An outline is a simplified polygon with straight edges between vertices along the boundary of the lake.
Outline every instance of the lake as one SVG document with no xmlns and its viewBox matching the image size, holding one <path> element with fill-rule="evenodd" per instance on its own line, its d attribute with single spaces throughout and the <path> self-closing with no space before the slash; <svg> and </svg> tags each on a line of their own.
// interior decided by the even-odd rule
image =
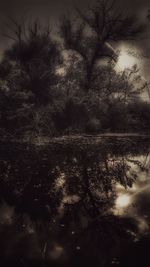
<svg viewBox="0 0 150 267">
<path fill-rule="evenodd" d="M 37 145 L 13 143 L 2 143 L 0 153 L 0 259 L 3 266 L 59 266 L 70 267 L 85 266 L 89 267 L 130 266 L 150 266 L 149 248 L 150 244 L 150 138 L 137 136 L 127 137 L 85 138 L 70 141 L 57 141 L 44 145 Z"/>
</svg>

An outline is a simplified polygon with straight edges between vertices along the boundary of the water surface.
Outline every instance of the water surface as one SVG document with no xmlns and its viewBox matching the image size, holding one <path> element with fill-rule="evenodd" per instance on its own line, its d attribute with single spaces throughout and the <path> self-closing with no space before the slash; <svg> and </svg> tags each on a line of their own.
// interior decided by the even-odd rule
<svg viewBox="0 0 150 267">
<path fill-rule="evenodd" d="M 1 144 L 0 159 L 0 250 L 0 258 L 3 266 L 11 266 L 15 264 L 19 266 L 93 266 L 97 267 L 120 266 L 150 266 L 149 252 L 150 238 L 150 139 L 142 137 L 121 138 L 104 138 L 98 141 L 95 139 L 61 143 L 57 142 L 44 146 L 33 146 L 25 144 Z"/>
</svg>

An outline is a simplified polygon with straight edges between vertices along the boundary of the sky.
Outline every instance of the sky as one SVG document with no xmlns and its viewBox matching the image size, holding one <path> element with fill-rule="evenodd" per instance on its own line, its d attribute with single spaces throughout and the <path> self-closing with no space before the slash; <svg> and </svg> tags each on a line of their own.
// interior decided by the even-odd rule
<svg viewBox="0 0 150 267">
<path fill-rule="evenodd" d="M 7 31 L 7 18 L 8 14 L 15 17 L 19 20 L 24 20 L 28 17 L 29 18 L 40 18 L 41 21 L 50 21 L 56 23 L 57 19 L 64 13 L 68 14 L 74 10 L 74 6 L 78 6 L 79 8 L 84 10 L 88 5 L 92 5 L 95 0 L 0 0 L 0 55 L 2 56 L 4 49 L 8 46 L 10 41 L 6 38 L 4 36 L 5 31 Z M 128 12 L 132 14 L 137 16 L 139 22 L 146 24 L 145 28 L 145 32 L 141 39 L 135 41 L 123 43 L 119 43 L 117 47 L 120 51 L 121 55 L 119 66 L 121 70 L 127 65 L 128 67 L 134 64 L 137 64 L 144 79 L 146 79 L 149 83 L 150 79 L 149 73 L 150 67 L 150 23 L 147 18 L 148 13 L 148 9 L 150 9 L 150 0 L 116 0 L 120 6 L 128 10 Z"/>
</svg>

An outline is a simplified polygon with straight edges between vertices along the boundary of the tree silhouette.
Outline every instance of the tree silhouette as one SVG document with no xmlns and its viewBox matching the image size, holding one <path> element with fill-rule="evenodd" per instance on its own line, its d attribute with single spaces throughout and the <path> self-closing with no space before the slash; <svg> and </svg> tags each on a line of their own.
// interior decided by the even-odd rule
<svg viewBox="0 0 150 267">
<path fill-rule="evenodd" d="M 34 102 L 37 106 L 41 105 L 45 105 L 51 101 L 51 93 L 52 87 L 57 81 L 55 73 L 56 64 L 60 59 L 57 47 L 50 37 L 50 32 L 49 25 L 43 29 L 39 22 L 40 21 L 36 21 L 26 29 L 24 30 L 23 25 L 18 24 L 15 20 L 10 18 L 10 22 L 14 27 L 13 32 L 11 36 L 6 34 L 5 35 L 14 40 L 12 47 L 5 52 L 5 57 L 12 65 L 12 69 L 16 69 L 17 76 L 15 81 L 13 76 L 9 84 L 10 90 L 13 83 L 16 88 L 17 83 L 20 90 L 32 94 Z"/>
<path fill-rule="evenodd" d="M 112 46 L 112 42 L 116 42 L 124 40 L 133 40 L 142 33 L 144 29 L 143 25 L 138 25 L 136 18 L 127 16 L 129 15 L 125 12 L 120 12 L 117 8 L 117 1 L 111 0 L 104 1 L 100 0 L 97 4 L 93 6 L 84 12 L 77 8 L 77 12 L 80 17 L 77 21 L 77 25 L 75 27 L 73 22 L 69 19 L 65 17 L 62 22 L 61 27 L 61 33 L 64 39 L 66 48 L 76 51 L 80 56 L 82 58 L 85 70 L 84 72 L 85 80 L 84 88 L 88 91 L 92 86 L 94 72 L 99 60 L 103 58 L 107 58 L 114 61 L 117 59 L 117 55 L 115 51 Z"/>
</svg>

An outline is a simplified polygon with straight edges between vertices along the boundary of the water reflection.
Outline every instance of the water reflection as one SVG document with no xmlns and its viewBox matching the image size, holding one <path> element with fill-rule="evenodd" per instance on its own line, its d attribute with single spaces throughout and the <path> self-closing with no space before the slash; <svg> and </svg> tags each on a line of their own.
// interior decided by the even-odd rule
<svg viewBox="0 0 150 267">
<path fill-rule="evenodd" d="M 130 172 L 138 173 L 137 179 L 131 188 L 126 189 L 122 186 L 118 184 L 116 186 L 116 195 L 117 195 L 115 208 L 113 210 L 114 214 L 122 216 L 127 216 L 127 215 L 133 218 L 137 221 L 140 231 L 145 231 L 149 230 L 150 214 L 149 210 L 150 198 L 150 154 L 146 154 L 145 156 L 140 156 L 132 157 L 132 160 L 130 160 L 130 166 L 131 164 Z"/>
<path fill-rule="evenodd" d="M 130 196 L 127 194 L 122 194 L 118 196 L 116 200 L 116 209 L 124 208 L 128 206 L 131 202 Z"/>
<path fill-rule="evenodd" d="M 139 140 L 131 139 L 108 139 L 101 142 L 85 142 L 69 144 L 61 144 L 57 143 L 44 147 L 11 146 L 3 145 L 1 149 L 0 160 L 0 195 L 1 199 L 0 214 L 0 244 L 1 248 L 0 255 L 3 265 L 12 265 L 12 261 L 19 266 L 43 266 L 106 266 L 124 266 L 124 256 L 130 245 L 140 243 L 144 235 L 149 236 L 150 216 L 149 208 L 150 200 L 149 194 L 150 190 L 150 149 L 149 140 Z"/>
</svg>

